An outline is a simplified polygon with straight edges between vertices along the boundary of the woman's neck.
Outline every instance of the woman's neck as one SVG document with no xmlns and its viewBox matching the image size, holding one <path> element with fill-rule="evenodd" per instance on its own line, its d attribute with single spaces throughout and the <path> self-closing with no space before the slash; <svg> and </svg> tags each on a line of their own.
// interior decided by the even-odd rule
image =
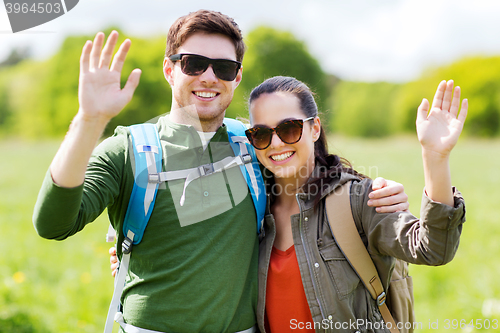
<svg viewBox="0 0 500 333">
<path fill-rule="evenodd" d="M 307 173 L 297 173 L 294 177 L 290 177 L 284 178 L 274 177 L 275 183 L 272 191 L 276 198 L 276 203 L 285 204 L 296 201 L 296 194 L 302 192 L 302 188 L 304 184 L 306 184 L 312 173 L 314 169 L 314 162 L 308 166 L 308 170 Z"/>
</svg>

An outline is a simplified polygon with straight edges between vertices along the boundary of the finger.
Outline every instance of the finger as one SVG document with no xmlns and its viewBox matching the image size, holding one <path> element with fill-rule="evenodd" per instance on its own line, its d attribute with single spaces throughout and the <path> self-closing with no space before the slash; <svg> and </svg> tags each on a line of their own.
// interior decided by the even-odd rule
<svg viewBox="0 0 500 333">
<path fill-rule="evenodd" d="M 408 197 L 407 196 L 404 192 L 395 195 L 381 198 L 377 199 L 370 199 L 368 202 L 368 206 L 373 207 L 393 206 L 396 205 L 407 202 Z"/>
<path fill-rule="evenodd" d="M 109 252 L 110 255 L 116 255 L 116 247 L 111 247 L 108 252 Z"/>
<path fill-rule="evenodd" d="M 127 54 L 130 48 L 131 42 L 129 39 L 126 39 L 120 46 L 119 50 L 118 50 L 113 59 L 110 70 L 113 71 L 121 72 Z"/>
<path fill-rule="evenodd" d="M 130 75 L 123 89 L 124 95 L 128 96 L 129 100 L 131 99 L 133 94 L 139 83 L 141 74 L 142 73 L 140 69 L 134 69 Z"/>
<path fill-rule="evenodd" d="M 118 37 L 118 33 L 116 31 L 112 31 L 108 38 L 104 48 L 102 51 L 99 66 L 99 68 L 104 68 L 102 67 L 108 68 L 110 64 L 114 49 L 115 48 Z"/>
<path fill-rule="evenodd" d="M 384 178 L 380 177 L 378 177 L 373 181 L 372 186 L 372 190 L 375 191 L 380 189 L 386 186 L 387 186 L 387 182 Z M 370 198 L 372 197 L 371 195 L 373 192 L 370 193 Z"/>
<path fill-rule="evenodd" d="M 460 104 L 460 99 L 461 91 L 459 86 L 457 86 L 454 91 L 452 104 L 451 105 L 450 112 L 455 118 L 457 117 Z"/>
<path fill-rule="evenodd" d="M 444 111 L 449 111 L 452 99 L 453 93 L 453 87 L 454 83 L 453 80 L 449 80 L 446 84 L 445 92 L 444 93 L 443 102 L 441 108 Z"/>
<path fill-rule="evenodd" d="M 383 187 L 379 189 L 374 190 L 369 194 L 369 198 L 374 199 L 378 199 L 391 196 L 402 193 L 404 193 L 404 187 L 402 184 L 390 181 L 386 181 L 386 185 Z"/>
<path fill-rule="evenodd" d="M 444 94 L 445 90 L 446 90 L 447 84 L 445 80 L 444 80 L 439 83 L 439 84 L 434 97 L 432 107 L 434 107 L 441 108 L 442 106 Z"/>
<path fill-rule="evenodd" d="M 405 203 L 401 203 L 396 205 L 388 206 L 377 207 L 376 210 L 379 213 L 390 213 L 399 212 L 408 211 L 409 205 L 409 203 L 407 202 Z"/>
<path fill-rule="evenodd" d="M 428 100 L 424 98 L 418 108 L 417 113 L 417 123 L 427 120 L 427 117 L 429 109 L 429 104 Z"/>
<path fill-rule="evenodd" d="M 99 64 L 99 60 L 104 38 L 104 33 L 100 32 L 98 33 L 97 33 L 94 39 L 93 46 L 90 55 L 90 62 L 89 69 L 93 70 L 95 67 L 96 69 Z"/>
<path fill-rule="evenodd" d="M 465 121 L 467 116 L 468 110 L 468 100 L 466 99 L 465 98 L 462 102 L 462 106 L 460 112 L 460 113 L 458 116 L 458 120 L 463 124 Z"/>
<path fill-rule="evenodd" d="M 115 277 L 115 276 L 117 272 L 118 264 L 114 264 L 110 266 L 112 276 Z"/>
<path fill-rule="evenodd" d="M 90 54 L 92 47 L 92 41 L 87 41 L 84 46 L 82 50 L 82 53 L 80 59 L 80 70 L 83 74 L 89 71 L 89 66 Z"/>
</svg>

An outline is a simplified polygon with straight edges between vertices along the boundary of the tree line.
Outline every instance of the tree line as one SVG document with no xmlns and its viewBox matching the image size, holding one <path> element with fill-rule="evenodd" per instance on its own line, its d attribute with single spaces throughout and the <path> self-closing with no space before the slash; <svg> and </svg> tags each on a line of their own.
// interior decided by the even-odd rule
<svg viewBox="0 0 500 333">
<path fill-rule="evenodd" d="M 462 98 L 469 99 L 469 110 L 467 124 L 464 128 L 464 133 L 469 136 L 488 137 L 494 137 L 500 135 L 500 57 L 478 57 L 464 58 L 446 66 L 428 69 L 418 80 L 401 84 L 397 84 L 381 82 L 373 83 L 351 82 L 342 81 L 331 91 L 332 111 L 335 121 L 331 124 L 334 131 L 355 136 L 384 136 L 406 132 L 414 133 L 417 107 L 425 96 L 431 103 L 437 85 L 440 81 L 452 79 L 462 88 Z"/>
<path fill-rule="evenodd" d="M 464 132 L 470 135 L 492 137 L 500 134 L 500 57 L 479 57 L 463 59 L 447 66 L 429 69 L 417 80 L 400 84 L 381 82 L 372 83 L 344 81 L 323 71 L 318 60 L 310 54 L 305 43 L 289 32 L 262 26 L 254 29 L 244 38 L 248 48 L 243 63 L 243 80 L 235 92 L 232 104 L 226 112 L 229 117 L 248 117 L 246 101 L 251 89 L 268 77 L 279 75 L 293 76 L 307 83 L 315 93 L 323 122 L 330 131 L 353 136 L 385 136 L 407 132 L 414 132 L 416 110 L 423 96 L 431 100 L 438 82 L 444 79 L 454 79 L 462 88 L 463 96 L 469 99 L 471 112 Z M 71 121 L 78 109 L 78 81 L 80 52 L 85 42 L 94 36 L 72 36 L 66 38 L 58 52 L 49 59 L 42 61 L 30 60 L 27 50 L 16 51 L 0 65 L 0 137 L 13 136 L 28 138 L 58 137 L 65 134 Z M 123 69 L 122 86 L 134 67 L 142 70 L 141 80 L 132 100 L 122 112 L 112 120 L 104 135 L 110 135 L 116 126 L 143 122 L 170 111 L 171 91 L 162 71 L 165 45 L 165 36 L 146 38 L 129 37 L 133 43 Z M 120 33 L 120 38 L 124 39 L 125 34 Z M 107 34 L 113 29 L 109 27 Z"/>
</svg>

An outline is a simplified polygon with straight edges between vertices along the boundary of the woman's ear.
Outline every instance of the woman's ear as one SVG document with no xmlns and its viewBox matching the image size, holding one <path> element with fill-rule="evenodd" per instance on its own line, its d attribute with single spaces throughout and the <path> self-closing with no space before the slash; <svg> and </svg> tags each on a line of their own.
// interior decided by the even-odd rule
<svg viewBox="0 0 500 333">
<path fill-rule="evenodd" d="M 312 132 L 314 142 L 316 142 L 319 138 L 321 134 L 321 130 L 322 130 L 320 118 L 316 116 L 313 121 Z"/>
</svg>

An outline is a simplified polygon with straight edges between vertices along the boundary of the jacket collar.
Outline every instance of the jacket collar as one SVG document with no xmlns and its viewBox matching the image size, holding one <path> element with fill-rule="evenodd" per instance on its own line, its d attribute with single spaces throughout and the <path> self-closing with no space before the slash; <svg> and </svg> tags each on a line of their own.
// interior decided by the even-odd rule
<svg viewBox="0 0 500 333">
<path fill-rule="evenodd" d="M 325 197 L 347 182 L 353 180 L 359 180 L 359 177 L 351 174 L 342 172 L 340 178 L 336 177 L 324 181 L 329 185 L 316 191 L 312 190 L 308 193 L 298 193 L 297 198 L 302 201 L 305 209 L 313 208 L 315 202 L 317 197 L 320 196 L 320 200 L 324 199 Z M 311 175 L 310 179 L 311 179 L 320 173 L 320 167 L 316 166 Z"/>
</svg>

